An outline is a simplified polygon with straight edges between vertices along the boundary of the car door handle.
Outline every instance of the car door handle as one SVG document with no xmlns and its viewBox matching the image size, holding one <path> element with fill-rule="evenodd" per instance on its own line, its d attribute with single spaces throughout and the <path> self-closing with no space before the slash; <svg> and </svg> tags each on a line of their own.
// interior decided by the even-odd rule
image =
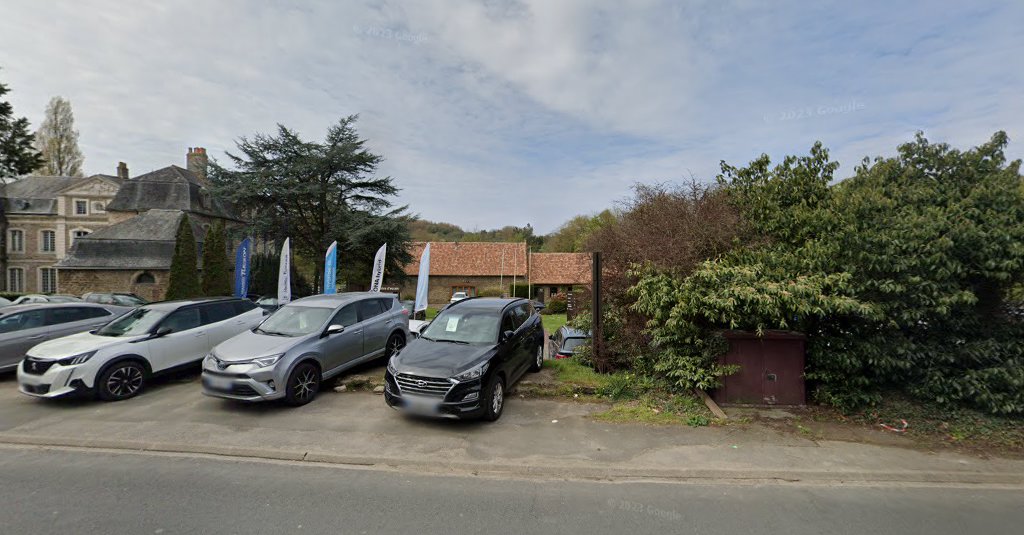
<svg viewBox="0 0 1024 535">
<path fill-rule="evenodd" d="M 28 339 L 33 340 L 40 339 L 44 337 L 44 335 L 34 335 L 36 336 L 32 336 L 28 337 Z"/>
<path fill-rule="evenodd" d="M 200 337 L 206 335 L 206 333 L 204 332 L 200 332 L 195 334 L 195 337 Z"/>
<path fill-rule="evenodd" d="M 353 331 L 352 330 L 353 334 L 362 334 L 364 330 L 360 329 L 359 330 Z"/>
</svg>

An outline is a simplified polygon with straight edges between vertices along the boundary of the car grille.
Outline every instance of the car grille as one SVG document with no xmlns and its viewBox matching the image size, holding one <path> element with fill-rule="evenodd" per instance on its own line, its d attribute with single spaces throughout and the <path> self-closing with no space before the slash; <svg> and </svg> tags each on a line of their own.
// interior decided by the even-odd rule
<svg viewBox="0 0 1024 535">
<path fill-rule="evenodd" d="M 400 373 L 394 377 L 402 393 L 428 397 L 440 398 L 444 398 L 453 385 L 449 380 L 444 379 L 420 376 L 410 374 Z"/>
<path fill-rule="evenodd" d="M 22 387 L 26 392 L 39 395 L 44 395 L 48 393 L 50 389 L 50 385 L 22 385 Z"/>
<path fill-rule="evenodd" d="M 23 361 L 22 368 L 25 373 L 35 375 L 43 375 L 56 361 L 37 359 L 31 357 L 28 357 Z"/>
</svg>

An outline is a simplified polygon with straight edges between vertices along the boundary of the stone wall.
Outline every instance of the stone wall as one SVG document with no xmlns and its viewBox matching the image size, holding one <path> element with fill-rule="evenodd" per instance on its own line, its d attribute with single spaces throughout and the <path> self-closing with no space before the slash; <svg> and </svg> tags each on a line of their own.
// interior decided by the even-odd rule
<svg viewBox="0 0 1024 535">
<path fill-rule="evenodd" d="M 163 300 L 166 292 L 169 275 L 169 270 L 159 270 L 142 271 L 134 270 L 90 270 L 60 269 L 58 275 L 60 293 L 79 296 L 89 292 L 106 292 L 133 293 L 149 301 L 158 301 Z M 153 277 L 154 283 L 138 282 L 139 277 L 147 273 Z"/>
</svg>

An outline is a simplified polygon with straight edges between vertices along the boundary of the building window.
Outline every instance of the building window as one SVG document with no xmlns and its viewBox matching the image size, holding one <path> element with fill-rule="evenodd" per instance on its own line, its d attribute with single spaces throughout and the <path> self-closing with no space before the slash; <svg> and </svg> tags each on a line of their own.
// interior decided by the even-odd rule
<svg viewBox="0 0 1024 535">
<path fill-rule="evenodd" d="M 101 202 L 94 202 L 93 205 L 93 212 L 96 213 L 101 213 L 105 212 L 105 207 L 103 203 Z"/>
<path fill-rule="evenodd" d="M 41 252 L 55 252 L 56 250 L 55 241 L 56 235 L 55 231 L 51 230 L 42 230 L 41 233 Z"/>
<path fill-rule="evenodd" d="M 559 292 L 559 287 L 557 286 L 551 286 L 549 289 L 549 295 L 553 296 L 558 294 Z"/>
<path fill-rule="evenodd" d="M 20 253 L 24 252 L 24 232 L 21 230 L 10 230 L 9 251 L 12 252 Z"/>
<path fill-rule="evenodd" d="M 147 272 L 143 272 L 136 278 L 135 283 L 138 284 L 155 284 L 155 277 L 151 273 Z"/>
<path fill-rule="evenodd" d="M 92 232 L 89 230 L 73 230 L 72 233 L 72 244 L 74 244 L 78 239 L 89 235 Z"/>
<path fill-rule="evenodd" d="M 84 200 L 74 200 L 75 210 L 75 215 L 88 215 L 88 202 Z"/>
<path fill-rule="evenodd" d="M 476 288 L 471 286 L 454 286 L 451 291 L 452 297 L 456 293 L 460 292 L 464 292 L 469 297 L 476 297 Z"/>
<path fill-rule="evenodd" d="M 45 294 L 54 293 L 57 291 L 57 270 L 54 268 L 40 268 L 40 291 Z"/>
<path fill-rule="evenodd" d="M 24 292 L 24 270 L 21 268 L 9 268 L 8 273 L 8 291 L 16 293 Z"/>
</svg>

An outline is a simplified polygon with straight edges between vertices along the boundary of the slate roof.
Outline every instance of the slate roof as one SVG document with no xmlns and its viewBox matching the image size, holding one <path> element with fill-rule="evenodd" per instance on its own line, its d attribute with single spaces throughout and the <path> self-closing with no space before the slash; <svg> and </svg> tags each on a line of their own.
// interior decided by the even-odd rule
<svg viewBox="0 0 1024 535">
<path fill-rule="evenodd" d="M 210 195 L 205 183 L 193 172 L 175 165 L 171 165 L 133 178 L 124 183 L 116 196 L 105 208 L 109 211 L 126 211 L 143 212 L 154 209 L 179 210 L 215 217 L 241 221 L 230 206 L 215 199 Z"/>
<path fill-rule="evenodd" d="M 88 177 L 42 176 L 28 176 L 0 187 L 0 195 L 3 199 L 5 212 L 9 214 L 57 214 L 56 198 L 62 191 L 76 187 L 98 177 L 106 178 L 120 185 L 123 181 L 116 177 L 108 175 L 93 175 Z"/>
<path fill-rule="evenodd" d="M 591 284 L 592 262 L 591 255 L 587 253 L 533 253 L 530 258 L 530 283 L 544 285 L 554 285 Z"/>
<path fill-rule="evenodd" d="M 526 265 L 527 247 L 525 242 L 516 243 L 504 242 L 431 242 L 430 272 L 432 276 L 514 276 L 525 277 L 527 269 Z M 405 274 L 413 276 L 418 274 L 420 257 L 427 242 L 412 242 L 409 252 L 415 260 L 404 267 Z"/>
<path fill-rule="evenodd" d="M 87 236 L 76 239 L 69 255 L 57 264 L 58 269 L 129 269 L 133 270 L 152 269 L 169 270 L 174 251 L 177 231 L 183 211 L 154 209 L 116 224 L 102 228 Z M 204 237 L 201 229 L 193 219 L 191 223 L 197 243 L 202 243 Z"/>
</svg>

